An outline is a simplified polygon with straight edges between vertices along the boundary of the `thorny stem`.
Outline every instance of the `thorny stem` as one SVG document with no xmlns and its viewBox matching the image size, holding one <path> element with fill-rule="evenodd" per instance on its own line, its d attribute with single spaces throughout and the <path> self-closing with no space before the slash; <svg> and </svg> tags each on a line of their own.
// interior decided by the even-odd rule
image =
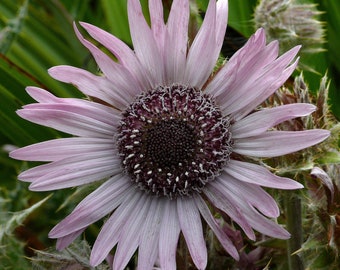
<svg viewBox="0 0 340 270">
<path fill-rule="evenodd" d="M 303 240 L 302 222 L 301 203 L 301 199 L 295 194 L 287 194 L 285 198 L 285 202 L 287 218 L 287 229 L 291 234 L 291 238 L 287 242 L 287 246 L 288 268 L 290 270 L 304 270 L 303 263 L 301 257 L 297 254 L 291 255 L 301 249 Z"/>
</svg>

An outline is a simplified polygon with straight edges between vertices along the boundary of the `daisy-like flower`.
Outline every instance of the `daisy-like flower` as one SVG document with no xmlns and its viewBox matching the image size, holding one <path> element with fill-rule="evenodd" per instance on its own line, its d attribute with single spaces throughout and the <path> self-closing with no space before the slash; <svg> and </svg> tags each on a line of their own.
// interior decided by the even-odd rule
<svg viewBox="0 0 340 270">
<path fill-rule="evenodd" d="M 95 266 L 101 263 L 116 245 L 112 269 L 123 269 L 138 248 L 138 269 L 151 269 L 157 259 L 162 269 L 175 269 L 177 244 L 181 232 L 197 269 L 204 269 L 207 264 L 207 250 L 202 227 L 202 217 L 228 253 L 237 260 L 239 256 L 236 248 L 214 218 L 209 209 L 217 209 L 230 217 L 250 239 L 255 240 L 254 229 L 266 235 L 284 239 L 289 238 L 289 233 L 273 220 L 280 215 L 275 201 L 261 186 L 283 189 L 299 189 L 302 185 L 290 179 L 276 176 L 262 166 L 244 161 L 244 156 L 274 157 L 300 150 L 323 141 L 330 133 L 324 130 L 288 131 L 276 131 L 270 129 L 281 122 L 313 113 L 315 106 L 308 104 L 293 104 L 255 111 L 253 110 L 277 90 L 287 79 L 296 67 L 299 46 L 278 57 L 278 43 L 274 41 L 266 45 L 264 30 L 259 29 L 249 40 L 220 70 L 211 76 L 223 42 L 227 22 L 228 0 L 210 1 L 201 28 L 188 49 L 189 0 L 174 0 L 167 22 L 164 24 L 162 0 L 149 0 L 151 28 L 144 18 L 139 0 L 128 0 L 128 15 L 134 50 L 112 35 L 90 24 L 79 23 L 87 33 L 116 57 L 115 61 L 83 36 L 75 25 L 75 31 L 80 41 L 93 55 L 102 73 L 99 77 L 77 67 L 59 66 L 50 69 L 49 74 L 57 80 L 74 85 L 90 99 L 59 98 L 40 88 L 28 87 L 27 91 L 38 103 L 27 105 L 17 112 L 24 119 L 68 133 L 74 136 L 35 144 L 11 152 L 11 157 L 22 160 L 50 162 L 22 172 L 19 176 L 19 180 L 31 182 L 30 189 L 34 191 L 48 191 L 78 186 L 105 179 L 101 186 L 86 197 L 73 211 L 50 232 L 49 236 L 57 239 L 57 248 L 61 249 L 67 246 L 91 224 L 109 215 L 93 246 L 90 261 Z"/>
</svg>

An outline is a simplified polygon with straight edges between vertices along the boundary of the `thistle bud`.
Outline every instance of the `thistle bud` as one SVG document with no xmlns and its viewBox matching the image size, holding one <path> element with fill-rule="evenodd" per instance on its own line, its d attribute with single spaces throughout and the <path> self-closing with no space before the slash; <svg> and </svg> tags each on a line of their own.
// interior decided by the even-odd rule
<svg viewBox="0 0 340 270">
<path fill-rule="evenodd" d="M 260 0 L 258 5 L 255 10 L 254 17 L 255 27 L 257 28 L 261 27 L 265 29 L 266 35 L 268 40 L 280 40 L 280 49 L 284 51 L 296 45 L 302 45 L 301 53 L 315 53 L 325 50 L 321 47 L 324 42 L 324 35 L 323 22 L 320 21 L 318 17 L 322 12 L 318 11 L 315 4 L 298 4 L 296 0 Z"/>
</svg>

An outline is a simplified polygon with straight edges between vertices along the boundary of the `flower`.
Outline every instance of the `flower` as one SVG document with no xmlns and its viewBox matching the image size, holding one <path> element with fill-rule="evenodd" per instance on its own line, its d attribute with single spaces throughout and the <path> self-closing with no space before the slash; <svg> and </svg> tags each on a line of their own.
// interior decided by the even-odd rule
<svg viewBox="0 0 340 270">
<path fill-rule="evenodd" d="M 214 218 L 209 207 L 213 207 L 226 214 L 239 225 L 249 238 L 255 240 L 254 229 L 269 236 L 286 239 L 290 234 L 272 219 L 280 216 L 276 201 L 260 186 L 282 189 L 297 189 L 303 186 L 291 179 L 276 176 L 262 166 L 246 162 L 246 156 L 274 157 L 300 150 L 323 141 L 330 133 L 324 130 L 279 131 L 269 130 L 281 122 L 313 113 L 315 106 L 308 104 L 292 104 L 255 111 L 253 110 L 272 94 L 286 81 L 297 65 L 297 60 L 293 61 L 300 48 L 295 47 L 278 58 L 278 44 L 275 40 L 266 46 L 264 30 L 259 29 L 239 51 L 215 74 L 211 75 L 222 45 L 227 22 L 228 0 L 210 1 L 201 28 L 188 49 L 189 0 L 174 0 L 167 22 L 164 24 L 162 0 L 149 0 L 151 29 L 145 20 L 138 0 L 128 0 L 128 15 L 134 51 L 117 38 L 90 24 L 80 23 L 87 33 L 116 57 L 115 61 L 83 36 L 75 25 L 75 31 L 80 41 L 92 54 L 102 72 L 99 76 L 75 67 L 59 66 L 50 69 L 49 74 L 57 80 L 74 85 L 90 99 L 59 98 L 40 88 L 28 86 L 27 91 L 38 103 L 26 105 L 17 113 L 24 119 L 68 133 L 76 137 L 57 139 L 28 146 L 11 152 L 11 157 L 22 160 L 50 162 L 21 172 L 19 180 L 31 182 L 30 189 L 34 191 L 46 191 L 78 186 L 106 179 L 99 187 L 78 204 L 71 214 L 52 229 L 49 236 L 57 239 L 57 248 L 61 249 L 67 246 L 91 224 L 109 215 L 93 246 L 90 262 L 95 266 L 101 263 L 116 244 L 113 269 L 123 269 L 138 248 L 138 269 L 151 269 L 158 257 L 161 269 L 175 269 L 177 242 L 182 231 L 195 266 L 203 270 L 207 263 L 207 250 L 204 238 L 201 216 L 213 231 L 222 245 L 233 258 L 239 259 L 238 251 Z"/>
</svg>

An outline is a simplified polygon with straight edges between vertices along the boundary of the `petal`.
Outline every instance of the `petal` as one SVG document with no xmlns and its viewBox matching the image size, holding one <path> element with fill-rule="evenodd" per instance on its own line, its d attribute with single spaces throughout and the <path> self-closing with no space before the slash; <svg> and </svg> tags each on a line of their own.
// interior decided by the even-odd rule
<svg viewBox="0 0 340 270">
<path fill-rule="evenodd" d="M 172 4 L 171 9 L 167 23 L 167 32 L 165 46 L 165 52 L 164 56 L 165 58 L 167 82 L 170 83 L 176 82 L 177 83 L 183 83 L 185 68 L 187 51 L 188 43 L 188 27 L 190 11 L 189 8 L 189 1 L 185 0 L 174 0 Z"/>
<path fill-rule="evenodd" d="M 47 141 L 31 145 L 15 150 L 10 153 L 10 157 L 17 159 L 31 161 L 55 161 L 77 155 L 81 155 L 95 153 L 99 153 L 108 149 L 114 148 L 114 143 L 112 139 L 92 138 L 87 138 L 78 137 L 74 138 L 64 138 Z"/>
<path fill-rule="evenodd" d="M 74 156 L 53 162 L 34 167 L 27 170 L 23 172 L 19 175 L 20 180 L 31 182 L 35 181 L 36 179 L 41 177 L 53 171 L 64 170 L 70 167 L 77 167 L 85 162 L 88 163 L 82 166 L 86 166 L 91 167 L 91 164 L 98 164 L 98 162 L 102 162 L 106 160 L 111 165 L 110 159 L 116 156 L 116 152 L 113 150 L 106 150 L 99 153 L 92 154 L 86 155 L 80 155 Z"/>
<path fill-rule="evenodd" d="M 20 180 L 31 182 L 30 189 L 36 191 L 43 191 L 59 189 L 82 185 L 101 180 L 121 172 L 121 167 L 120 160 L 112 158 L 112 157 L 109 153 L 107 157 L 91 155 L 85 156 L 77 156 L 57 161 L 30 169 L 22 173 L 18 176 Z"/>
<path fill-rule="evenodd" d="M 62 250 L 68 246 L 81 234 L 82 234 L 85 229 L 85 228 L 78 231 L 74 232 L 62 237 L 57 239 L 56 248 L 58 250 Z"/>
<path fill-rule="evenodd" d="M 290 104 L 276 107 L 268 109 L 263 109 L 260 111 L 253 113 L 246 117 L 238 121 L 232 125 L 231 130 L 233 138 L 236 139 L 259 135 L 264 132 L 268 129 L 282 122 L 298 117 L 306 116 L 310 114 L 314 111 L 316 107 L 313 104 L 299 103 L 295 104 Z"/>
<path fill-rule="evenodd" d="M 176 254 L 178 241 L 180 233 L 180 227 L 178 218 L 177 207 L 177 202 L 168 200 L 165 203 L 163 217 L 161 224 L 160 232 L 159 237 L 159 253 L 160 263 L 161 269 L 168 270 L 176 270 Z"/>
<path fill-rule="evenodd" d="M 97 237 L 97 238 L 93 246 L 90 258 L 90 263 L 92 266 L 96 266 L 100 264 L 104 260 L 111 250 L 117 243 L 120 238 L 121 233 L 127 221 L 132 214 L 140 209 L 140 205 L 139 203 L 142 193 L 132 190 L 126 197 L 124 201 L 115 211 L 110 218 L 106 221 Z"/>
<path fill-rule="evenodd" d="M 221 110 L 226 114 L 246 114 L 241 110 L 251 111 L 272 94 L 287 80 L 297 65 L 297 61 L 287 68 L 287 66 L 294 58 L 300 49 L 300 45 L 289 51 L 274 61 L 268 63 L 267 59 L 269 52 L 265 52 L 269 45 L 263 50 L 262 54 L 263 56 L 257 60 L 256 70 L 250 69 L 249 70 L 245 69 L 238 72 L 238 77 L 233 85 L 229 86 L 228 94 L 218 99 L 221 105 Z M 276 51 L 275 46 L 272 50 Z M 262 63 L 262 67 L 257 67 L 261 65 Z M 240 117 L 235 118 L 239 119 Z"/>
<path fill-rule="evenodd" d="M 279 216 L 280 212 L 278 207 L 274 199 L 258 185 L 242 182 L 234 178 L 229 176 L 227 177 L 223 174 L 218 177 L 219 181 L 215 184 L 219 186 L 221 191 L 226 190 L 226 189 L 238 196 L 241 200 L 241 198 L 259 210 L 260 212 L 269 217 L 275 218 Z"/>
<path fill-rule="evenodd" d="M 210 202 L 217 208 L 221 210 L 229 216 L 233 220 L 239 225 L 249 238 L 253 240 L 255 239 L 255 235 L 251 227 L 247 221 L 238 205 L 237 201 L 235 201 L 228 197 L 228 194 L 221 192 L 215 184 L 214 180 L 204 191 L 204 193 L 207 197 Z"/>
<path fill-rule="evenodd" d="M 130 101 L 130 96 L 125 94 L 119 86 L 111 82 L 106 78 L 101 76 L 97 76 L 89 72 L 75 67 L 67 66 L 56 66 L 49 69 L 48 71 L 51 77 L 55 79 L 63 82 L 72 84 L 83 93 L 88 96 L 97 98 L 121 110 L 127 107 Z"/>
<path fill-rule="evenodd" d="M 244 46 L 236 52 L 213 78 L 211 82 L 207 85 L 206 90 L 208 94 L 210 94 L 218 99 L 221 95 L 223 97 L 233 90 L 230 86 L 239 81 L 238 76 L 240 71 L 244 69 L 248 66 L 252 66 L 249 62 L 258 60 L 257 55 L 264 49 L 266 41 L 265 36 L 264 30 L 260 28 L 252 35 Z M 262 61 L 257 62 L 262 64 Z M 230 93 L 231 96 L 235 93 Z"/>
<path fill-rule="evenodd" d="M 250 205 L 245 205 L 243 203 L 241 207 L 249 223 L 256 230 L 264 234 L 275 238 L 282 239 L 286 239 L 290 238 L 290 234 L 283 228 L 279 225 L 273 221 L 266 218 L 259 213 Z"/>
<path fill-rule="evenodd" d="M 58 103 L 58 98 L 51 93 L 43 89 L 36 87 L 30 86 L 25 89 L 30 96 L 34 99 L 40 103 Z"/>
<path fill-rule="evenodd" d="M 331 196 L 331 201 L 333 201 L 334 195 L 334 185 L 331 178 L 330 177 L 325 171 L 318 167 L 314 167 L 311 172 L 310 174 L 315 177 L 321 180 L 324 185 L 329 189 Z"/>
<path fill-rule="evenodd" d="M 237 121 L 247 115 L 251 112 L 268 98 L 277 91 L 277 89 L 283 85 L 291 75 L 293 73 L 297 66 L 299 61 L 299 56 L 292 64 L 282 71 L 282 73 L 278 75 L 274 78 L 275 77 L 271 77 L 268 81 L 272 80 L 271 84 L 267 83 L 267 87 L 262 90 L 264 91 L 259 92 L 258 95 L 253 98 L 248 105 L 245 106 L 234 112 L 233 113 L 233 118 L 236 122 Z"/>
<path fill-rule="evenodd" d="M 53 95 L 49 92 L 43 89 L 36 87 L 27 87 L 26 90 L 30 96 L 40 103 L 40 106 L 50 104 L 57 104 L 72 105 L 73 109 L 69 110 L 75 112 L 82 112 L 86 114 L 91 113 L 95 116 L 99 114 L 107 114 L 99 116 L 99 120 L 106 117 L 111 118 L 106 121 L 112 121 L 112 117 L 116 118 L 121 115 L 118 111 L 109 106 L 104 105 L 99 103 L 87 100 L 76 98 L 60 98 Z M 51 68 L 54 70 L 60 68 L 62 69 L 62 66 L 61 66 Z M 63 66 L 67 69 L 69 67 Z M 74 68 L 70 66 L 71 70 Z M 71 72 L 70 70 L 65 72 Z M 91 111 L 95 111 L 94 113 Z"/>
<path fill-rule="evenodd" d="M 76 232 L 87 227 L 107 215 L 120 205 L 127 195 L 131 186 L 130 181 L 120 174 L 108 180 L 79 203 L 70 215 L 69 215 L 52 229 L 49 234 L 49 238 L 58 238 L 63 237 L 71 233 Z"/>
<path fill-rule="evenodd" d="M 150 88 L 150 83 L 146 74 L 143 68 L 135 54 L 125 43 L 116 37 L 105 31 L 93 25 L 84 22 L 80 22 L 80 24 L 91 36 L 108 49 L 111 53 L 115 55 L 120 63 L 131 73 L 133 77 L 144 90 Z M 137 89 L 130 89 L 133 90 L 139 90 Z"/>
<path fill-rule="evenodd" d="M 164 206 L 167 199 L 163 199 L 158 197 L 154 197 L 151 202 L 150 208 L 146 217 L 144 221 L 144 227 L 143 231 L 140 236 L 140 243 L 138 253 L 138 264 L 137 269 L 151 269 L 154 265 L 158 255 L 159 247 L 159 239 L 160 235 L 159 234 L 164 210 Z"/>
<path fill-rule="evenodd" d="M 69 102 L 47 103 L 36 103 L 30 104 L 23 106 L 23 110 L 44 110 L 49 111 L 47 110 L 55 111 L 59 110 L 61 111 L 73 113 L 83 116 L 91 118 L 95 120 L 103 123 L 109 126 L 115 125 L 119 122 L 120 118 L 117 113 L 111 108 L 107 107 L 101 108 L 95 105 L 100 105 L 93 102 L 78 102 L 83 100 L 72 102 L 70 99 Z"/>
<path fill-rule="evenodd" d="M 31 109 L 27 108 L 16 111 L 18 115 L 23 118 L 34 123 L 42 125 L 53 128 L 57 130 L 78 136 L 104 138 L 111 138 L 116 131 L 114 126 L 109 124 L 105 123 L 101 120 L 94 119 L 90 117 L 67 111 L 69 107 L 65 106 L 59 109 L 40 109 L 37 105 Z"/>
<path fill-rule="evenodd" d="M 131 37 L 133 42 L 135 52 L 139 60 L 148 72 L 149 76 L 152 76 L 153 82 L 152 88 L 164 82 L 164 65 L 163 59 L 160 53 L 155 40 L 152 32 L 145 20 L 139 0 L 128 0 L 128 14 Z"/>
<path fill-rule="evenodd" d="M 207 264 L 207 251 L 206 244 L 204 238 L 201 220 L 199 212 L 193 199 L 186 198 L 177 200 L 177 209 L 179 218 L 179 222 L 190 253 L 192 258 L 195 265 L 198 269 L 205 269 Z"/>
<path fill-rule="evenodd" d="M 224 169 L 224 171 L 238 180 L 245 182 L 267 187 L 275 188 L 280 189 L 294 189 L 303 188 L 303 185 L 291 179 L 275 175 L 268 170 L 262 166 L 246 162 L 243 162 L 235 160 L 230 160 L 227 165 Z"/>
<path fill-rule="evenodd" d="M 150 205 L 152 197 L 147 195 L 143 194 L 141 200 L 139 201 L 139 205 L 129 217 L 122 229 L 117 247 L 115 254 L 112 268 L 114 269 L 121 270 L 125 269 L 126 266 L 135 252 L 139 244 L 142 232 L 144 231 L 145 219 L 150 209 Z M 153 244 L 157 245 L 157 242 Z"/>
<path fill-rule="evenodd" d="M 232 242 L 229 238 L 220 227 L 212 215 L 208 207 L 204 201 L 201 197 L 202 196 L 195 196 L 194 198 L 197 206 L 201 214 L 220 242 L 224 248 L 235 260 L 239 260 L 239 255 L 237 250 Z"/>
<path fill-rule="evenodd" d="M 126 68 L 121 64 L 114 61 L 105 53 L 90 42 L 84 38 L 77 28 L 75 23 L 74 25 L 74 30 L 77 36 L 80 41 L 91 53 L 95 59 L 100 69 L 115 87 L 113 90 L 117 90 L 117 92 L 121 91 L 121 93 L 128 96 L 130 100 L 134 100 L 133 99 L 136 93 L 140 93 L 142 90 L 139 84 L 132 75 L 127 68 Z"/>
<path fill-rule="evenodd" d="M 216 36 L 216 1 L 209 1 L 209 3 L 205 17 L 201 27 L 194 40 L 192 44 L 188 53 L 186 66 L 185 79 L 186 83 L 193 87 L 201 88 L 206 81 L 210 75 L 214 67 L 217 60 L 218 55 L 214 58 L 216 49 L 217 51 Z"/>
<path fill-rule="evenodd" d="M 319 143 L 326 139 L 329 136 L 330 132 L 326 130 L 314 129 L 315 130 L 295 131 L 269 131 L 261 135 L 247 138 L 237 139 L 235 141 L 233 151 L 239 154 L 260 157 L 274 157 L 292 153 L 311 146 Z"/>
<path fill-rule="evenodd" d="M 217 4 L 216 33 L 216 45 L 217 43 L 216 53 L 219 54 L 222 47 L 225 36 L 226 28 L 227 28 L 228 14 L 228 0 L 220 0 L 216 2 L 218 3 Z"/>
<path fill-rule="evenodd" d="M 162 0 L 150 0 L 148 1 L 149 7 L 150 19 L 151 23 L 151 27 L 153 34 L 153 36 L 158 46 L 158 48 L 164 57 L 164 48 L 166 32 L 166 29 L 164 21 L 163 8 Z M 171 11 L 170 14 L 168 15 L 171 15 Z"/>
<path fill-rule="evenodd" d="M 266 235 L 273 237 L 282 239 L 286 239 L 290 237 L 289 233 L 279 225 L 273 221 L 268 219 L 259 213 L 249 202 L 228 189 L 224 189 L 223 194 L 235 203 L 239 207 L 240 211 L 243 215 L 247 222 L 251 227 L 260 232 Z M 217 182 L 219 181 L 215 181 L 211 183 L 215 185 L 217 190 L 221 190 L 221 184 Z M 255 237 L 249 239 L 255 240 Z"/>
</svg>

